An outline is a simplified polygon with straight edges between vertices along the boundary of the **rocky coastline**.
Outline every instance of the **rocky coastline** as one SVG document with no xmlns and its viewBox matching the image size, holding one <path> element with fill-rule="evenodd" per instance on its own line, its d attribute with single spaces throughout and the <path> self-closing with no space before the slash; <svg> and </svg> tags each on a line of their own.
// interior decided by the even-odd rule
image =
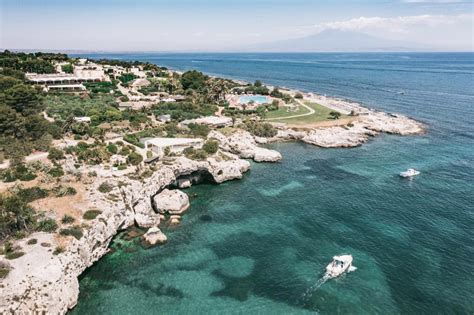
<svg viewBox="0 0 474 315">
<path fill-rule="evenodd" d="M 11 271 L 8 277 L 1 282 L 0 313 L 40 313 L 63 314 L 76 305 L 79 293 L 79 276 L 109 251 L 109 245 L 114 236 L 120 231 L 135 225 L 148 230 L 142 238 L 151 245 L 162 244 L 168 239 L 159 228 L 160 224 L 179 224 L 182 214 L 190 207 L 187 195 L 179 190 L 206 180 L 218 183 L 241 178 L 250 168 L 251 164 L 245 159 L 252 159 L 256 162 L 277 162 L 283 158 L 279 152 L 258 146 L 262 144 L 283 141 L 300 141 L 320 147 L 326 148 L 359 146 L 380 133 L 407 135 L 424 133 L 424 125 L 403 115 L 389 114 L 364 108 L 360 104 L 325 98 L 311 94 L 311 96 L 331 108 L 354 114 L 351 125 L 300 129 L 294 129 L 279 125 L 277 135 L 272 138 L 258 138 L 243 130 L 237 130 L 229 134 L 214 130 L 209 133 L 208 138 L 217 140 L 220 144 L 218 153 L 204 161 L 191 160 L 184 157 L 176 157 L 169 161 L 160 162 L 158 169 L 148 178 L 140 180 L 131 179 L 124 176 L 101 175 L 89 184 L 86 197 L 89 203 L 103 212 L 90 223 L 80 240 L 71 237 L 64 252 L 55 256 L 49 247 L 35 246 L 23 256 L 11 262 Z M 96 191 L 102 182 L 108 182 L 114 188 L 110 193 L 119 197 L 111 200 Z M 41 243 L 55 243 L 55 235 L 42 232 L 31 235 Z M 22 240 L 18 243 L 24 247 L 26 240 Z"/>
</svg>

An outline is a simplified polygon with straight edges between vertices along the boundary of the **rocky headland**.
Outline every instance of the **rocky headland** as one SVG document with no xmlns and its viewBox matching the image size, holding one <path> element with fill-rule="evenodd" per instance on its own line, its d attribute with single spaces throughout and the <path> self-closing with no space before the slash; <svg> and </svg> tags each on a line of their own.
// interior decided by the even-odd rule
<svg viewBox="0 0 474 315">
<path fill-rule="evenodd" d="M 149 178 L 137 179 L 125 176 L 117 176 L 106 172 L 98 174 L 96 178 L 84 183 L 87 187 L 86 199 L 89 205 L 102 211 L 94 220 L 84 223 L 85 227 L 81 238 L 68 237 L 64 252 L 58 254 L 53 252 L 49 244 L 57 244 L 56 235 L 51 233 L 35 233 L 29 237 L 39 240 L 36 245 L 28 245 L 26 240 L 18 240 L 18 245 L 25 249 L 25 255 L 9 262 L 11 270 L 7 278 L 1 280 L 0 310 L 5 313 L 40 313 L 63 314 L 76 305 L 79 292 L 78 276 L 109 251 L 109 245 L 116 233 L 135 225 L 148 231 L 141 238 L 150 245 L 164 244 L 168 237 L 158 228 L 164 224 L 179 224 L 181 217 L 190 205 L 188 196 L 181 190 L 204 181 L 219 183 L 240 178 L 250 169 L 251 164 L 246 159 L 252 159 L 256 162 L 277 162 L 283 158 L 279 152 L 258 145 L 278 141 L 299 141 L 325 148 L 358 146 L 379 133 L 406 135 L 422 133 L 425 127 L 420 123 L 401 115 L 388 114 L 363 108 L 359 104 L 336 101 L 332 103 L 325 98 L 326 106 L 353 114 L 353 120 L 349 125 L 320 128 L 308 128 L 294 129 L 279 125 L 277 136 L 268 139 L 255 137 L 245 130 L 236 129 L 230 133 L 222 133 L 218 129 L 210 132 L 207 138 L 218 140 L 220 151 L 203 161 L 191 160 L 182 156 L 158 162 L 157 168 Z M 110 199 L 104 194 L 98 192 L 98 186 L 105 182 L 113 188 L 108 194 L 116 197 Z M 71 166 L 69 172 L 78 172 Z M 67 161 L 64 169 L 68 170 Z"/>
</svg>

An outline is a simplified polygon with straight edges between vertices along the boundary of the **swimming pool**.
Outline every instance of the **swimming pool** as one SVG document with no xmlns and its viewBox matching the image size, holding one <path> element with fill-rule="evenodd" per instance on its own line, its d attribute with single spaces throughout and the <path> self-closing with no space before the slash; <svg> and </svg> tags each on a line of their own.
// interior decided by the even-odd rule
<svg viewBox="0 0 474 315">
<path fill-rule="evenodd" d="M 246 95 L 244 96 L 240 96 L 238 101 L 240 105 L 241 104 L 247 104 L 251 102 L 258 104 L 263 104 L 270 103 L 269 99 L 267 96 L 259 95 Z"/>
</svg>

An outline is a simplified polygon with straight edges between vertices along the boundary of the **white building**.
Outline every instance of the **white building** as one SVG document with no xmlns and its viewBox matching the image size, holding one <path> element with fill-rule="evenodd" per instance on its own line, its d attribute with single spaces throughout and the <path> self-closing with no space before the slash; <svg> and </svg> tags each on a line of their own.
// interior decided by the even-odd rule
<svg viewBox="0 0 474 315">
<path fill-rule="evenodd" d="M 170 148 L 170 152 L 179 153 L 185 149 L 191 147 L 195 147 L 200 148 L 203 144 L 203 139 L 197 138 L 151 138 L 149 139 L 144 139 L 143 143 L 145 144 L 145 149 L 149 149 L 160 156 L 163 156 L 166 148 Z"/>
<path fill-rule="evenodd" d="M 86 116 L 81 116 L 83 117 L 74 117 L 74 121 L 77 122 L 82 123 L 82 122 L 86 123 L 90 123 L 91 122 L 91 118 Z"/>
</svg>

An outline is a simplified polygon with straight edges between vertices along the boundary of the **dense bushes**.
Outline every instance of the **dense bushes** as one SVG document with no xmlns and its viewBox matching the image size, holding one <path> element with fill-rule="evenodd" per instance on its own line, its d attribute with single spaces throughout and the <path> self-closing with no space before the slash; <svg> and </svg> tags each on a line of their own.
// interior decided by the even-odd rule
<svg viewBox="0 0 474 315">
<path fill-rule="evenodd" d="M 190 89 L 197 90 L 203 89 L 205 87 L 208 77 L 201 72 L 195 70 L 191 70 L 186 72 L 182 74 L 181 79 L 181 84 L 184 90 Z"/>
<path fill-rule="evenodd" d="M 83 219 L 88 220 L 92 220 L 96 218 L 96 217 L 102 213 L 102 211 L 94 209 L 92 209 L 87 211 L 86 211 L 83 216 Z"/>
<path fill-rule="evenodd" d="M 242 127 L 249 132 L 254 135 L 260 137 L 272 137 L 276 136 L 277 132 L 277 130 L 271 125 L 272 124 L 253 121 L 245 121 Z"/>
<path fill-rule="evenodd" d="M 32 207 L 24 200 L 20 197 L 16 195 L 8 196 L 4 195 L 0 195 L 0 238 L 5 238 L 12 235 L 18 231 L 27 230 L 32 230 L 35 222 L 34 211 Z"/>
<path fill-rule="evenodd" d="M 219 142 L 211 139 L 205 142 L 202 148 L 205 152 L 209 154 L 213 154 L 217 152 L 219 147 Z"/>
<path fill-rule="evenodd" d="M 61 229 L 59 233 L 62 235 L 67 236 L 72 236 L 79 240 L 81 239 L 83 235 L 82 228 L 79 226 L 76 225 L 68 228 Z"/>
<path fill-rule="evenodd" d="M 132 152 L 128 155 L 127 160 L 128 162 L 133 165 L 137 165 L 141 163 L 143 160 L 143 159 L 142 155 L 135 152 Z"/>
<path fill-rule="evenodd" d="M 206 152 L 202 149 L 186 148 L 187 149 L 183 150 L 183 154 L 188 158 L 194 160 L 205 160 L 208 156 Z"/>
<path fill-rule="evenodd" d="M 9 168 L 0 172 L 0 177 L 3 182 L 12 182 L 17 180 L 24 181 L 30 181 L 36 178 L 36 175 L 35 170 L 30 167 L 25 165 L 26 164 L 19 164 L 17 165 Z"/>
</svg>

